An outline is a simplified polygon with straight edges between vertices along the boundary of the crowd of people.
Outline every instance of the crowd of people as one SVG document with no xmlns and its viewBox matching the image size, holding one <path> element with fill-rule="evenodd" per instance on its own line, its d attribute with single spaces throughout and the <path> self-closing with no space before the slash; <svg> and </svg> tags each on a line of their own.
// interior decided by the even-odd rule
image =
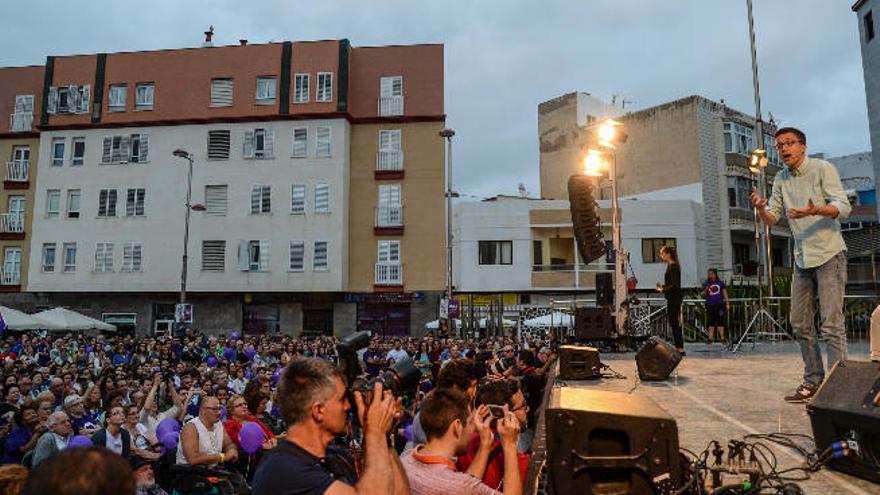
<svg viewBox="0 0 880 495">
<path fill-rule="evenodd" d="M 0 492 L 45 493 L 47 478 L 59 482 L 53 493 L 99 493 L 81 490 L 110 479 L 116 488 L 111 493 L 155 494 L 204 492 L 206 483 L 223 483 L 231 492 L 276 493 L 521 493 L 535 424 L 549 367 L 556 357 L 548 341 L 499 337 L 477 340 L 428 336 L 421 338 L 374 338 L 357 355 L 370 389 L 355 392 L 338 363 L 335 337 L 301 339 L 288 336 L 207 336 L 190 330 L 176 337 L 54 336 L 38 333 L 5 336 L 0 351 L 0 453 Z M 376 378 L 406 359 L 422 374 L 417 386 L 393 393 Z M 94 472 L 124 466 L 132 476 L 131 490 L 113 474 Z M 64 458 L 92 466 L 74 470 L 58 463 Z"/>
</svg>

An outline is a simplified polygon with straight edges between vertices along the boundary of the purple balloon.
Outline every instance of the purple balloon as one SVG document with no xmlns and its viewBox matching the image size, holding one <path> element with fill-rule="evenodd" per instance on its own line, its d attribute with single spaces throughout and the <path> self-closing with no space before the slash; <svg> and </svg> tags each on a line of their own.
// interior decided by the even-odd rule
<svg viewBox="0 0 880 495">
<path fill-rule="evenodd" d="M 156 437 L 161 438 L 164 434 L 168 432 L 179 433 L 180 429 L 180 424 L 173 418 L 165 418 L 158 423 L 156 430 Z"/>
<path fill-rule="evenodd" d="M 265 435 L 263 430 L 257 423 L 251 422 L 247 422 L 241 427 L 239 439 L 242 449 L 249 454 L 254 454 L 260 449 L 265 439 Z"/>
<path fill-rule="evenodd" d="M 224 350 L 223 355 L 226 359 L 231 361 L 234 357 L 235 351 L 230 347 L 226 347 Z"/>
<path fill-rule="evenodd" d="M 213 356 L 209 356 L 206 361 L 207 365 L 212 368 L 216 367 L 218 363 L 217 358 Z"/>
<path fill-rule="evenodd" d="M 178 441 L 179 433 L 171 431 L 169 431 L 159 438 L 159 440 L 168 450 L 172 450 L 177 447 Z"/>
<path fill-rule="evenodd" d="M 221 405 L 221 409 L 220 418 L 221 421 L 225 421 L 227 416 L 227 410 L 225 406 Z"/>
<path fill-rule="evenodd" d="M 239 332 L 235 331 L 233 331 L 230 336 L 231 339 L 233 340 L 237 340 L 241 337 L 240 336 Z"/>
<path fill-rule="evenodd" d="M 68 442 L 67 447 L 70 448 L 85 448 L 92 447 L 93 443 L 90 438 L 84 435 L 76 435 Z"/>
<path fill-rule="evenodd" d="M 272 382 L 273 384 L 277 384 L 280 378 L 281 370 L 277 370 L 273 373 L 272 378 Z"/>
<path fill-rule="evenodd" d="M 256 353 L 255 349 L 251 346 L 250 346 L 246 349 L 245 353 L 248 358 L 248 359 L 253 360 L 254 357 Z"/>
<path fill-rule="evenodd" d="M 94 347 L 91 345 L 87 345 L 85 348 L 85 352 L 87 353 L 91 353 L 94 351 Z"/>
</svg>

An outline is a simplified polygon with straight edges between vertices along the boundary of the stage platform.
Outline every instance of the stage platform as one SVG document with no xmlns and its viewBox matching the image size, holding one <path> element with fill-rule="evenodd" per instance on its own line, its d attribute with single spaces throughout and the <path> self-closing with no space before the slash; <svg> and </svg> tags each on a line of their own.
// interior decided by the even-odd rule
<svg viewBox="0 0 880 495">
<path fill-rule="evenodd" d="M 651 397 L 677 419 L 681 446 L 697 453 L 702 452 L 710 440 L 718 440 L 725 449 L 729 438 L 740 439 L 746 434 L 779 432 L 811 434 L 810 422 L 805 405 L 786 403 L 782 398 L 802 382 L 803 367 L 799 350 L 793 342 L 752 345 L 747 343 L 736 355 L 726 351 L 718 344 L 708 350 L 705 344 L 690 344 L 686 347 L 687 355 L 670 378 L 662 382 L 638 382 L 633 353 L 619 354 L 606 353 L 601 355 L 602 362 L 623 375 L 627 379 L 603 379 L 595 381 L 567 381 L 567 386 L 636 393 Z M 798 482 L 807 494 L 825 495 L 840 494 L 880 494 L 880 485 L 826 469 L 811 475 L 811 480 Z M 781 469 L 801 465 L 804 459 L 795 451 L 773 445 Z M 867 345 L 850 344 L 850 359 L 867 360 Z"/>
</svg>

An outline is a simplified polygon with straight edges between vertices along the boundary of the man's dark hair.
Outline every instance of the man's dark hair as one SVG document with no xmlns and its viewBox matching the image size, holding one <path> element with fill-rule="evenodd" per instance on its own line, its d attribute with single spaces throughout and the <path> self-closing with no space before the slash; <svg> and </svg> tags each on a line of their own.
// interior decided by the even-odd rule
<svg viewBox="0 0 880 495">
<path fill-rule="evenodd" d="M 437 388 L 447 388 L 456 387 L 463 392 L 468 389 L 476 378 L 475 362 L 468 359 L 452 359 L 445 364 L 441 369 L 437 378 Z"/>
<path fill-rule="evenodd" d="M 245 387 L 245 389 L 242 394 L 247 404 L 250 414 L 255 415 L 261 401 L 270 399 L 270 395 L 263 391 L 258 381 L 256 380 L 250 380 Z"/>
<path fill-rule="evenodd" d="M 488 404 L 513 406 L 512 402 L 512 398 L 520 389 L 518 380 L 514 379 L 499 379 L 497 380 L 487 380 L 481 383 L 477 388 L 476 403 L 478 405 Z"/>
<path fill-rule="evenodd" d="M 798 139 L 801 143 L 805 144 L 807 143 L 806 136 L 804 132 L 796 128 L 792 127 L 785 127 L 778 129 L 774 135 L 774 138 L 778 138 L 781 134 L 791 133 L 796 135 Z"/>
<path fill-rule="evenodd" d="M 291 426 L 300 422 L 308 416 L 312 404 L 316 401 L 326 400 L 332 396 L 336 386 L 334 378 L 339 378 L 345 383 L 345 379 L 340 370 L 327 361 L 311 358 L 298 358 L 293 360 L 286 366 L 281 375 L 277 391 L 277 399 L 282 417 L 287 425 Z"/>
<path fill-rule="evenodd" d="M 532 350 L 528 349 L 520 350 L 519 358 L 523 364 L 527 367 L 535 367 L 535 356 Z"/>
<path fill-rule="evenodd" d="M 133 494 L 136 488 L 133 474 L 128 462 L 122 457 L 102 447 L 94 447 L 86 449 L 66 449 L 39 464 L 31 473 L 22 491 L 22 495 L 42 495 L 46 494 L 63 495 L 110 495 Z"/>
<path fill-rule="evenodd" d="M 450 425 L 457 419 L 461 421 L 464 426 L 467 422 L 470 413 L 468 396 L 464 392 L 451 388 L 438 388 L 431 392 L 423 402 L 420 411 L 420 422 L 429 441 L 444 436 Z"/>
</svg>

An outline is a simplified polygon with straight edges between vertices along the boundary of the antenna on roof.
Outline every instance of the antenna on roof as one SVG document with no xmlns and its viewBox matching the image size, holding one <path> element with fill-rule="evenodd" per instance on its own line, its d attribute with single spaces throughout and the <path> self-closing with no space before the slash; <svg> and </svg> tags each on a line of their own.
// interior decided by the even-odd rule
<svg viewBox="0 0 880 495">
<path fill-rule="evenodd" d="M 524 183 L 519 183 L 518 190 L 518 192 L 521 198 L 527 198 L 529 197 L 529 193 Z"/>
<path fill-rule="evenodd" d="M 211 25 L 208 30 L 204 32 L 205 38 L 205 40 L 202 46 L 203 47 L 213 47 L 212 38 L 214 31 L 213 25 Z"/>
</svg>

